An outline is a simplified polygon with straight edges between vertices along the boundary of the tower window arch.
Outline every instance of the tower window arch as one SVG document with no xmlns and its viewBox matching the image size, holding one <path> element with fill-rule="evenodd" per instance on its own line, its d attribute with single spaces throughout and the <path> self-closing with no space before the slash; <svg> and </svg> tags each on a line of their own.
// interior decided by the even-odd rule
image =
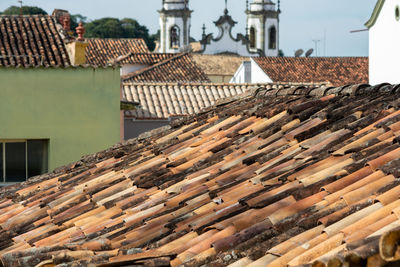
<svg viewBox="0 0 400 267">
<path fill-rule="evenodd" d="M 180 30 L 178 26 L 176 25 L 175 25 L 170 28 L 170 48 L 179 48 L 180 46 Z"/>
<path fill-rule="evenodd" d="M 252 49 L 256 48 L 256 32 L 255 27 L 251 26 L 253 27 L 250 27 L 249 40 L 250 49 L 251 47 Z"/>
<path fill-rule="evenodd" d="M 276 32 L 276 28 L 277 27 L 273 26 L 269 28 L 269 37 L 268 48 L 271 49 L 276 49 L 277 45 L 276 42 L 277 44 Z"/>
</svg>

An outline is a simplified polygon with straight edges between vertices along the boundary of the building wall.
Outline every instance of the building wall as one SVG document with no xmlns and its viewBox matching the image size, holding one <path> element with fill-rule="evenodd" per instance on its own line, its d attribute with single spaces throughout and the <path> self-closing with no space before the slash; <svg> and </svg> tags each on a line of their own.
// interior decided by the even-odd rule
<svg viewBox="0 0 400 267">
<path fill-rule="evenodd" d="M 225 53 L 227 52 L 235 54 L 242 56 L 251 56 L 247 49 L 247 45 L 242 43 L 242 41 L 236 41 L 232 39 L 229 33 L 230 27 L 231 26 L 227 23 L 222 24 L 222 29 L 223 30 L 219 29 L 219 33 L 217 38 L 215 39 L 219 39 L 217 41 L 211 40 L 210 44 L 207 44 L 205 50 L 201 53 L 205 54 L 209 54 L 211 55 Z"/>
<path fill-rule="evenodd" d="M 278 20 L 276 19 L 268 18 L 266 21 L 265 25 L 265 30 L 264 35 L 265 33 L 265 39 L 264 50 L 265 56 L 270 56 L 277 57 L 279 52 L 279 31 Z M 269 49 L 269 29 L 274 26 L 276 30 L 276 49 Z"/>
<path fill-rule="evenodd" d="M 240 66 L 235 74 L 230 81 L 230 83 L 251 83 L 251 62 L 249 61 L 244 61 Z"/>
<path fill-rule="evenodd" d="M 138 64 L 126 64 L 122 66 L 121 71 L 121 75 L 126 75 L 131 73 L 145 68 L 149 66 L 150 65 Z"/>
<path fill-rule="evenodd" d="M 160 18 L 160 36 L 161 34 L 160 48 L 159 52 L 164 53 L 177 53 L 181 51 L 189 46 L 190 24 L 190 18 L 178 17 L 173 17 L 162 14 Z M 179 38 L 180 48 L 170 48 L 170 42 L 171 38 L 170 33 L 171 28 L 176 25 L 180 30 L 179 34 Z"/>
<path fill-rule="evenodd" d="M 379 15 L 376 22 L 369 30 L 369 74 L 370 84 L 373 85 L 385 82 L 394 83 L 400 83 L 400 70 L 399 66 L 400 58 L 400 20 L 396 20 L 395 12 L 396 6 L 400 6 L 400 0 L 386 0 Z"/>
<path fill-rule="evenodd" d="M 229 83 L 233 76 L 231 75 L 207 75 L 213 84 L 214 83 Z"/>
<path fill-rule="evenodd" d="M 252 58 L 251 61 L 251 83 L 269 83 L 273 82 L 268 76 L 258 65 Z"/>
<path fill-rule="evenodd" d="M 49 139 L 49 170 L 79 160 L 81 156 L 99 151 L 120 141 L 120 69 L 104 68 L 64 68 L 56 69 L 34 68 L 30 69 L 0 68 L 0 129 L 0 139 Z"/>
<path fill-rule="evenodd" d="M 171 122 L 168 120 L 134 120 L 127 118 L 125 120 L 125 138 L 126 140 L 138 137 L 141 134 L 148 131 L 168 125 Z"/>
</svg>

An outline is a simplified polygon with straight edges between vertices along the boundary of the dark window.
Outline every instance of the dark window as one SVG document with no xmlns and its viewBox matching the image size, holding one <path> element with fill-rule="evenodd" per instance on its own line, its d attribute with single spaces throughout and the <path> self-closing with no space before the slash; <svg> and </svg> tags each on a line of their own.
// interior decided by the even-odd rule
<svg viewBox="0 0 400 267">
<path fill-rule="evenodd" d="M 399 6 L 396 6 L 395 11 L 395 17 L 398 22 L 400 19 L 400 10 Z"/>
<path fill-rule="evenodd" d="M 256 48 L 256 32 L 254 27 L 251 27 L 250 30 L 250 34 L 249 38 L 250 44 L 250 48 Z"/>
<path fill-rule="evenodd" d="M 48 172 L 48 140 L 23 140 L 21 141 L 4 141 L 0 142 L 0 183 L 12 183 L 25 181 L 28 178 Z"/>
<path fill-rule="evenodd" d="M 6 182 L 20 182 L 26 180 L 26 142 L 10 142 L 5 144 L 5 178 Z"/>
<path fill-rule="evenodd" d="M 170 30 L 170 48 L 179 48 L 180 46 L 180 30 L 178 26 L 173 26 Z"/>
<path fill-rule="evenodd" d="M 269 30 L 269 49 L 276 49 L 276 30 L 275 26 L 272 26 Z"/>
<path fill-rule="evenodd" d="M 48 142 L 44 140 L 28 140 L 27 145 L 28 151 L 27 155 L 28 159 L 28 177 L 32 177 L 38 175 L 48 172 Z"/>
</svg>

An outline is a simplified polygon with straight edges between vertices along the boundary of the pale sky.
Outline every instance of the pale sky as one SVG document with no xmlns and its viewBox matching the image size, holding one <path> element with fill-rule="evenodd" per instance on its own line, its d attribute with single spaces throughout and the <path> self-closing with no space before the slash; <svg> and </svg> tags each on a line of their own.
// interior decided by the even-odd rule
<svg viewBox="0 0 400 267">
<path fill-rule="evenodd" d="M 377 0 L 281 0 L 280 35 L 280 47 L 284 52 L 286 56 L 293 56 L 296 49 L 304 49 L 315 48 L 314 40 L 318 40 L 318 56 L 368 56 L 368 32 L 350 33 L 351 30 L 359 30 L 365 28 L 364 24 L 369 18 Z M 50 13 L 56 8 L 69 10 L 71 14 L 82 14 L 92 20 L 104 17 L 115 17 L 120 18 L 129 17 L 134 18 L 149 28 L 151 34 L 159 30 L 158 11 L 161 7 L 162 0 L 37 0 L 23 0 L 24 5 L 38 6 Z M 214 23 L 223 13 L 224 7 L 224 0 L 189 0 L 190 8 L 194 10 L 192 14 L 191 35 L 196 39 L 200 38 L 202 32 L 201 28 L 204 22 L 207 28 L 207 33 L 218 33 Z M 238 33 L 245 33 L 246 17 L 244 13 L 246 0 L 228 0 L 228 8 L 233 19 L 238 22 L 233 31 L 234 37 Z M 18 4 L 17 0 L 0 0 L 0 10 L 3 10 L 9 6 Z"/>
</svg>

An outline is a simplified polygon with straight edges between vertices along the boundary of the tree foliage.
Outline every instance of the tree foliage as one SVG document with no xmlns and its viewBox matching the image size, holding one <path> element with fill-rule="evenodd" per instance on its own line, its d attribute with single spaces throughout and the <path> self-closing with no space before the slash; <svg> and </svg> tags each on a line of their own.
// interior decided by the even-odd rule
<svg viewBox="0 0 400 267">
<path fill-rule="evenodd" d="M 75 30 L 79 23 L 82 22 L 85 24 L 86 32 L 85 36 L 89 38 L 143 38 L 151 51 L 155 48 L 155 42 L 158 38 L 158 34 L 150 35 L 147 27 L 138 23 L 135 19 L 129 18 L 120 19 L 114 18 L 103 18 L 91 21 L 88 21 L 87 17 L 77 14 L 76 14 L 71 16 L 71 29 Z M 22 13 L 25 15 L 41 14 L 45 15 L 48 13 L 39 7 L 31 6 L 22 6 Z M 3 15 L 16 15 L 20 14 L 20 7 L 16 6 L 11 6 L 0 13 Z"/>
<path fill-rule="evenodd" d="M 71 29 L 73 29 L 73 30 L 77 28 L 80 22 L 85 23 L 87 22 L 87 17 L 84 16 L 80 14 L 74 14 L 76 15 L 71 15 Z"/>
<path fill-rule="evenodd" d="M 32 6 L 23 6 L 22 9 L 22 14 L 25 15 L 34 15 L 38 14 L 47 15 L 47 12 L 42 9 L 38 7 Z M 2 12 L 2 15 L 19 15 L 20 13 L 20 7 L 16 6 L 10 6 Z"/>
<path fill-rule="evenodd" d="M 139 24 L 135 19 L 127 18 L 120 20 L 116 18 L 103 18 L 85 23 L 86 32 L 85 36 L 89 38 L 143 38 L 150 50 L 153 50 L 155 46 L 155 36 L 149 34 L 149 31 L 146 26 Z"/>
</svg>

